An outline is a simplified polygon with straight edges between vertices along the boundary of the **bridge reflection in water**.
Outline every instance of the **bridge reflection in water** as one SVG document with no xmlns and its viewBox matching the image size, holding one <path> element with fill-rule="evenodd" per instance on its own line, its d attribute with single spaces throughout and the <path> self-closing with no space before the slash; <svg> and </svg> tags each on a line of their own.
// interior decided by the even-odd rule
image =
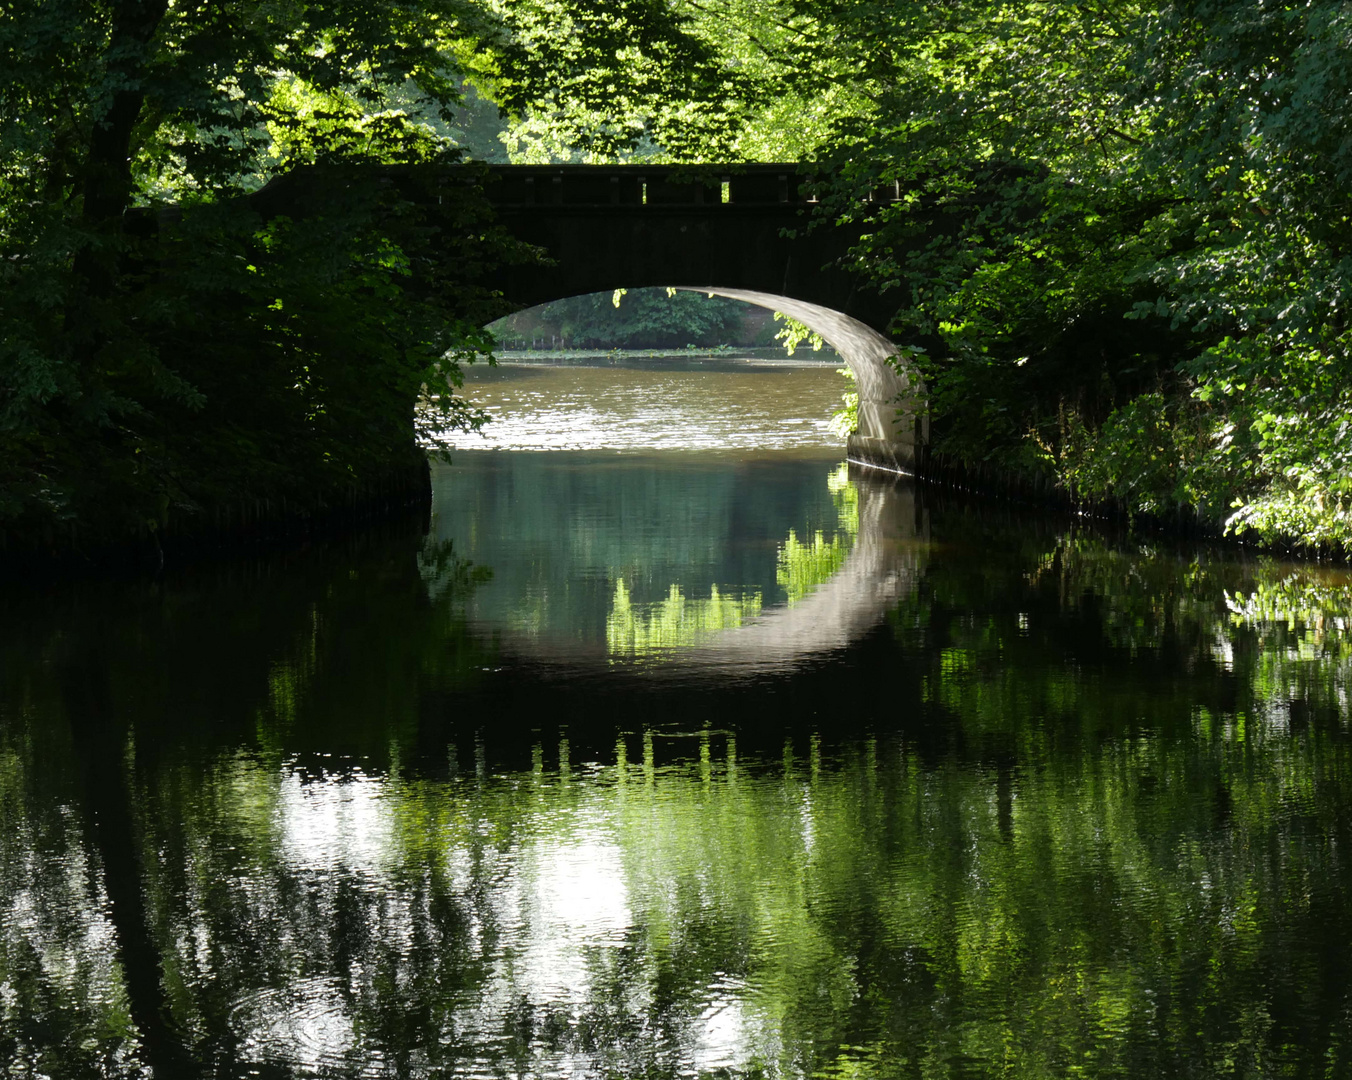
<svg viewBox="0 0 1352 1080">
<path fill-rule="evenodd" d="M 605 666 L 712 678 L 778 670 L 847 647 L 881 622 L 890 606 L 911 587 L 924 563 L 928 530 L 910 481 L 844 465 L 823 455 L 763 455 L 757 459 L 628 457 L 561 454 L 459 455 L 455 466 L 439 478 L 433 532 L 453 543 L 458 556 L 492 564 L 492 575 L 467 601 L 471 623 L 515 657 L 576 671 Z"/>
<path fill-rule="evenodd" d="M 913 587 L 923 566 L 926 535 L 912 482 L 879 477 L 876 472 L 856 470 L 848 482 L 855 487 L 858 503 L 858 530 L 844 564 L 803 598 L 774 606 L 742 626 L 728 630 L 671 655 L 671 660 L 708 669 L 727 668 L 774 670 L 833 651 L 842 650 L 876 627 L 901 595 Z"/>
</svg>

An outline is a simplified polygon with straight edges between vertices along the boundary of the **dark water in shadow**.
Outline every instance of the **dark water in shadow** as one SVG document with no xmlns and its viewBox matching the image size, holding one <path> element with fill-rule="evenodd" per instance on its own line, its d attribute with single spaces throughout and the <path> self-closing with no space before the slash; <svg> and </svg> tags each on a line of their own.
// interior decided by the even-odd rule
<svg viewBox="0 0 1352 1080">
<path fill-rule="evenodd" d="M 1346 573 L 1161 548 L 842 472 L 834 459 L 809 453 L 645 458 L 484 454 L 439 477 L 430 536 L 413 525 L 303 553 L 144 584 L 92 584 L 0 600 L 0 1060 L 17 1076 L 825 1076 L 1342 1076 L 1351 1071 L 1352 767 L 1348 735 L 1352 605 Z"/>
</svg>

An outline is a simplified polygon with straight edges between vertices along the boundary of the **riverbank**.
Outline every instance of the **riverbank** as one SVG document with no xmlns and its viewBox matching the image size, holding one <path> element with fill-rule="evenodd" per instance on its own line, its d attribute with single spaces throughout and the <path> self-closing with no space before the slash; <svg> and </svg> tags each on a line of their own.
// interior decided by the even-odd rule
<svg viewBox="0 0 1352 1080">
<path fill-rule="evenodd" d="M 82 522 L 47 523 L 33 530 L 0 529 L 0 582 L 73 576 L 157 573 L 169 566 L 206 558 L 228 558 L 324 540 L 401 518 L 419 517 L 425 525 L 432 498 L 429 460 L 419 455 L 409 462 L 374 471 L 363 480 L 316 489 L 302 495 L 268 495 L 224 501 L 196 511 L 168 509 L 161 521 L 146 521 L 140 530 L 98 534 L 90 531 Z"/>
<path fill-rule="evenodd" d="M 1005 468 L 991 462 L 971 465 L 949 456 L 927 453 L 913 476 L 921 483 L 999 502 L 1014 503 L 1066 513 L 1128 531 L 1164 537 L 1181 542 L 1214 544 L 1259 555 L 1324 563 L 1344 564 L 1352 562 L 1352 553 L 1345 545 L 1308 543 L 1295 536 L 1267 536 L 1229 532 L 1225 519 L 1209 517 L 1192 505 L 1173 505 L 1166 513 L 1147 512 L 1126 498 L 1086 494 L 1066 486 L 1048 474 L 1029 474 Z M 870 462 L 859 462 L 864 468 L 888 470 Z"/>
</svg>

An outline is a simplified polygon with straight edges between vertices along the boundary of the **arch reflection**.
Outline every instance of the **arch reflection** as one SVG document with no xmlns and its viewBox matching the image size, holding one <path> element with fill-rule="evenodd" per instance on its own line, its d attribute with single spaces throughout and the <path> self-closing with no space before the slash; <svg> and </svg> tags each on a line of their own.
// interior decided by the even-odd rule
<svg viewBox="0 0 1352 1080">
<path fill-rule="evenodd" d="M 769 670 L 847 646 L 880 622 L 889 606 L 909 587 L 924 560 L 925 527 L 909 482 L 874 476 L 828 460 L 767 456 L 759 460 L 684 460 L 517 454 L 485 455 L 459 462 L 440 486 L 433 527 L 437 539 L 450 541 L 461 557 L 492 563 L 493 577 L 466 600 L 468 617 L 479 633 L 493 636 L 509 654 L 557 665 Z"/>
</svg>

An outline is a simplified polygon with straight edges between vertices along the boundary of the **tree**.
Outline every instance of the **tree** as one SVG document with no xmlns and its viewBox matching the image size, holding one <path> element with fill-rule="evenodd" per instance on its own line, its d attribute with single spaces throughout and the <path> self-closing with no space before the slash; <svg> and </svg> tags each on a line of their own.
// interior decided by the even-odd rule
<svg viewBox="0 0 1352 1080">
<path fill-rule="evenodd" d="M 88 4 L 12 5 L 1 25 L 0 163 L 4 297 L 0 302 L 0 438 L 4 445 L 0 520 L 13 527 L 61 524 L 114 536 L 247 497 L 293 496 L 371 481 L 414 460 L 412 402 L 425 387 L 451 426 L 477 423 L 475 412 L 453 394 L 460 359 L 490 346 L 480 327 L 497 311 L 471 280 L 451 273 L 456 255 L 471 270 L 507 250 L 483 225 L 483 207 L 468 196 L 438 221 L 428 220 L 406 190 L 372 189 L 342 172 L 343 165 L 454 161 L 455 149 L 416 116 L 418 110 L 449 116 L 459 97 L 455 50 L 468 54 L 492 25 L 479 9 L 455 1 L 286 5 L 125 0 Z M 307 214 L 268 215 L 245 194 L 304 164 L 330 169 L 310 187 Z"/>
<path fill-rule="evenodd" d="M 538 306 L 522 316 L 511 316 L 491 328 L 505 341 L 518 336 L 532 337 L 529 326 L 552 326 L 563 341 L 576 348 L 665 348 L 728 343 L 751 306 L 736 300 L 660 288 L 644 288 L 571 297 Z"/>
<path fill-rule="evenodd" d="M 936 450 L 970 464 L 992 460 L 1157 514 L 1191 506 L 1233 530 L 1345 545 L 1352 540 L 1352 403 L 1345 298 L 1349 286 L 1348 111 L 1352 18 L 1341 5 L 1285 5 L 1218 0 L 1172 2 L 839 4 L 800 0 L 765 7 L 702 1 L 693 7 L 721 27 L 732 46 L 788 74 L 791 91 L 831 88 L 829 122 L 813 150 L 828 177 L 822 215 L 856 219 L 865 227 L 855 266 L 897 297 L 896 331 L 924 349 Z M 869 203 L 867 192 L 897 185 L 901 201 Z M 768 108 L 759 115 L 769 131 L 781 120 Z"/>
<path fill-rule="evenodd" d="M 164 417 L 170 433 L 225 430 L 223 418 L 201 419 L 228 392 L 187 355 L 205 335 L 232 337 L 225 310 L 248 311 L 251 356 L 270 356 L 268 402 L 287 403 L 296 440 L 362 384 L 393 388 L 389 409 L 422 384 L 439 391 L 453 422 L 474 423 L 441 352 L 486 347 L 476 328 L 497 312 L 464 275 L 447 291 L 424 286 L 450 233 L 467 265 L 510 255 L 477 222 L 471 199 L 451 224 L 420 219 L 407 189 L 364 201 L 336 180 L 309 209 L 310 227 L 252 217 L 260 204 L 242 196 L 299 165 L 434 163 L 455 156 L 447 137 L 466 78 L 507 113 L 507 142 L 516 158 L 804 159 L 819 178 L 820 216 L 861 226 L 853 267 L 897 299 L 896 335 L 921 352 L 938 451 L 970 464 L 990 460 L 1156 512 L 1190 505 L 1239 527 L 1341 542 L 1352 536 L 1346 454 L 1348 338 L 1340 301 L 1346 291 L 1348 15 L 1335 4 L 1289 8 L 1231 0 L 919 1 L 902 5 L 818 0 L 549 0 L 340 0 L 322 5 L 114 0 L 11 4 L 0 30 L 0 194 L 3 259 L 0 518 L 81 516 L 76 492 L 133 491 L 116 506 L 206 505 L 146 432 Z M 331 439 L 301 474 L 362 474 L 397 429 L 393 411 L 372 429 L 369 460 Z M 189 249 L 198 296 L 159 273 L 165 242 Z M 342 354 L 348 341 L 386 348 L 373 370 Z M 325 287 L 306 290 L 300 265 L 329 267 Z M 253 488 L 259 470 L 251 465 L 217 488 Z M 290 302 L 271 286 L 285 280 L 300 291 Z"/>
</svg>

